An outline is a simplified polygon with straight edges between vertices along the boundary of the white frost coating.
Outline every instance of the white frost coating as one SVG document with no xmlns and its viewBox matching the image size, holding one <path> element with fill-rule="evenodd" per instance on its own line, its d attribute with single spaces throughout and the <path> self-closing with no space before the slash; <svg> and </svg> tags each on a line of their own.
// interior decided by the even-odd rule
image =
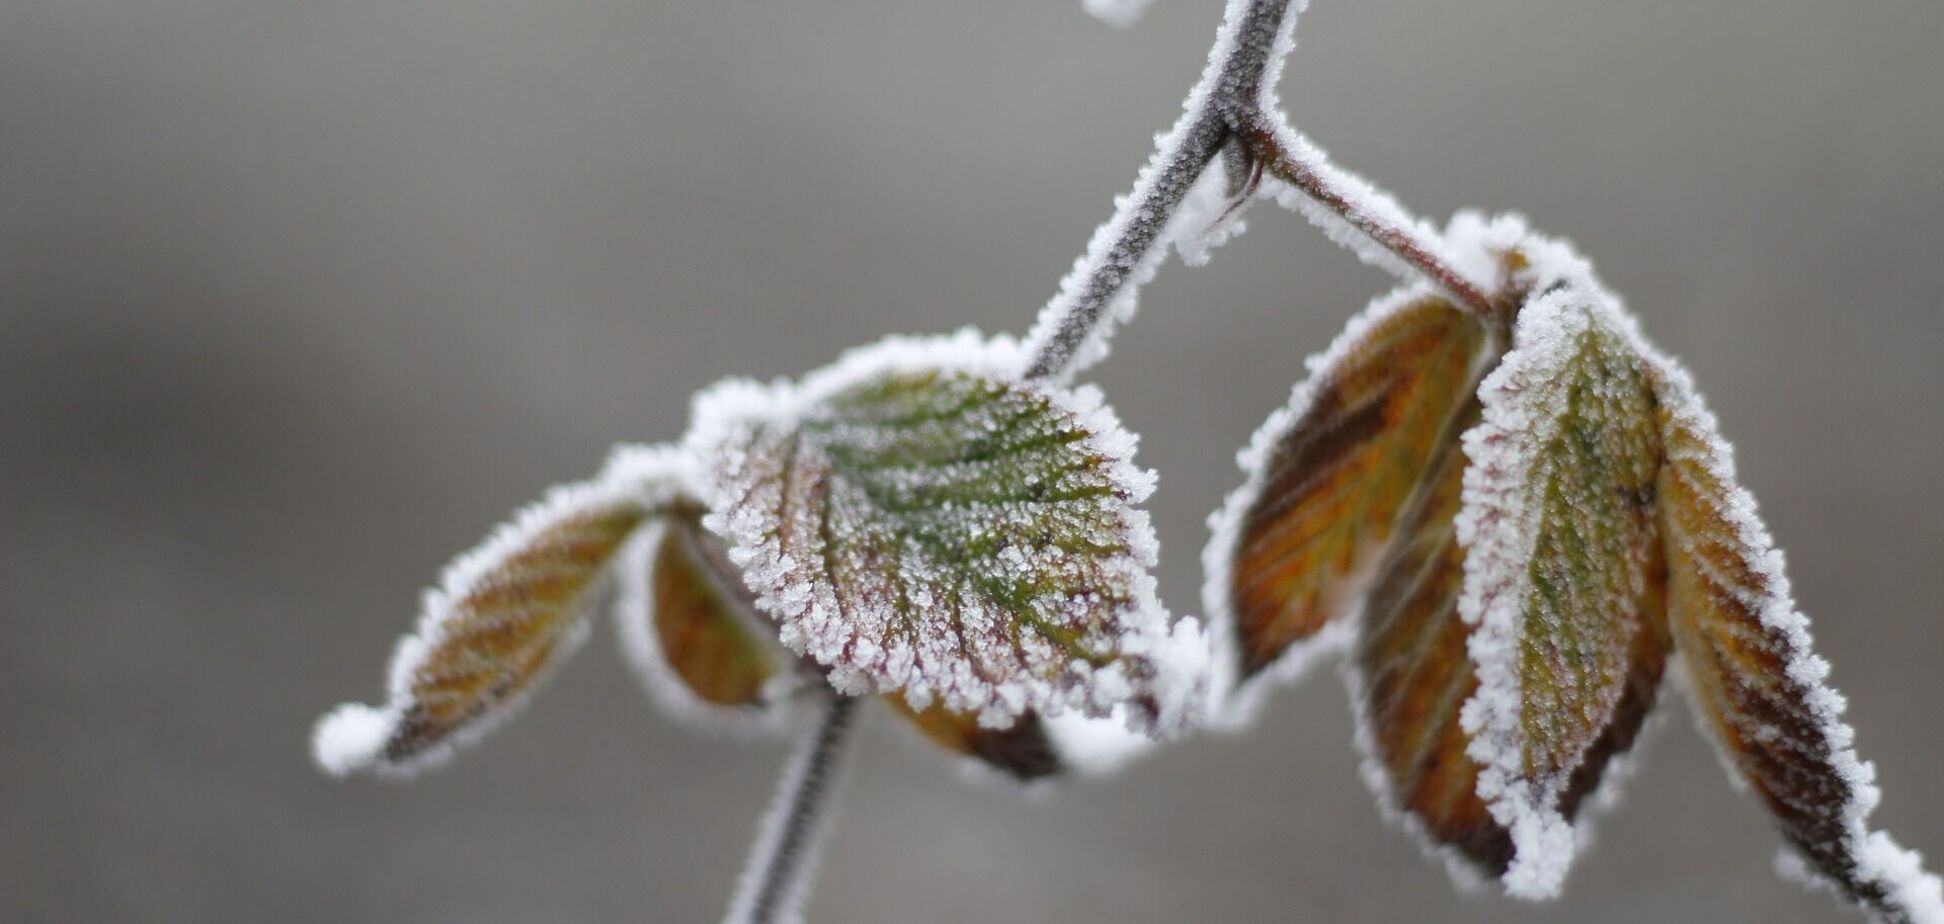
<svg viewBox="0 0 1944 924">
<path fill-rule="evenodd" d="M 1522 637 L 1524 601 L 1531 590 L 1526 567 L 1538 536 L 1537 511 L 1526 507 L 1529 461 L 1523 450 L 1549 440 L 1560 417 L 1532 404 L 1536 384 L 1557 380 L 1587 331 L 1595 326 L 1617 333 L 1640 353 L 1647 349 L 1633 320 L 1586 274 L 1584 261 L 1565 261 L 1542 241 L 1529 238 L 1536 292 L 1543 292 L 1521 310 L 1512 349 L 1479 387 L 1484 419 L 1462 438 L 1468 464 L 1464 477 L 1463 506 L 1455 521 L 1456 537 L 1466 552 L 1459 613 L 1473 628 L 1467 646 L 1480 686 L 1461 711 L 1461 724 L 1471 739 L 1467 753 L 1481 766 L 1478 793 L 1513 838 L 1515 854 L 1503 881 L 1511 895 L 1543 899 L 1559 894 L 1574 857 L 1586 840 L 1584 826 L 1570 823 L 1555 807 L 1571 775 L 1537 781 L 1524 774 L 1522 709 L 1523 696 L 1517 666 Z"/>
<path fill-rule="evenodd" d="M 564 519 L 620 503 L 633 503 L 652 510 L 680 491 L 689 470 L 688 456 L 673 447 L 620 446 L 593 480 L 554 487 L 539 501 L 519 511 L 478 546 L 455 559 L 444 570 L 437 586 L 425 591 L 416 631 L 399 639 L 388 670 L 388 701 L 382 708 L 346 703 L 321 718 L 312 735 L 313 757 L 322 770 L 336 777 L 367 769 L 385 776 L 410 776 L 448 761 L 457 750 L 472 745 L 518 713 L 550 672 L 577 650 L 587 637 L 588 627 L 584 614 L 556 645 L 543 674 L 522 692 L 430 748 L 404 761 L 389 761 L 382 753 L 410 704 L 413 674 L 444 638 L 457 601 L 497 566 L 530 544 L 535 536 Z M 598 585 L 587 593 L 590 599 L 599 592 Z"/>
<path fill-rule="evenodd" d="M 1199 619 L 1187 615 L 1177 620 L 1167 638 L 1158 641 L 1146 654 L 1157 673 L 1147 690 L 1156 700 L 1166 728 L 1175 729 L 1198 726 L 1205 720 L 1211 654 L 1208 634 Z M 1091 717 L 1075 711 L 1043 718 L 1043 728 L 1063 768 L 1080 777 L 1096 778 L 1110 775 L 1155 750 L 1159 743 L 1152 735 L 1132 730 L 1125 706 L 1117 706 L 1105 717 Z M 1057 784 L 1057 776 L 1047 782 Z"/>
<path fill-rule="evenodd" d="M 1090 281 L 1112 262 L 1119 262 L 1129 274 L 1108 300 L 1104 313 L 1086 332 L 1080 346 L 1051 379 L 1061 383 L 1107 356 L 1111 329 L 1131 319 L 1137 309 L 1137 290 L 1151 279 L 1166 254 L 1170 237 L 1186 225 L 1159 214 L 1140 203 L 1155 203 L 1157 188 L 1166 179 L 1178 179 L 1185 167 L 1182 162 L 1201 115 L 1209 109 L 1225 65 L 1234 50 L 1250 0 L 1230 0 L 1200 79 L 1184 101 L 1181 115 L 1169 131 L 1157 137 L 1155 152 L 1139 172 L 1130 193 L 1116 198 L 1113 215 L 1094 232 L 1085 251 L 1062 280 L 1057 294 L 1043 309 L 1025 339 L 1018 371 L 1022 372 L 1052 343 L 1081 322 L 1075 315 L 1087 298 Z M 1117 245 L 1134 230 L 1151 229 L 1154 241 L 1135 257 L 1117 253 Z M 1294 21 L 1307 0 L 1293 0 L 1280 29 L 1293 35 Z M 1273 78 L 1279 66 L 1272 62 L 1268 78 Z M 1287 45 L 1279 39 L 1278 49 Z"/>
<path fill-rule="evenodd" d="M 1187 615 L 1176 621 L 1170 633 L 1147 650 L 1146 656 L 1157 672 L 1147 690 L 1156 699 L 1165 728 L 1197 727 L 1206 721 L 1210 703 L 1209 689 L 1213 656 L 1209 631 L 1199 619 Z M 1083 777 L 1107 776 L 1152 750 L 1157 742 L 1149 735 L 1130 731 L 1124 707 L 1118 707 L 1106 718 L 1091 718 L 1074 712 L 1045 719 L 1045 728 L 1064 766 Z"/>
<path fill-rule="evenodd" d="M 1353 601 L 1352 610 L 1339 616 L 1310 638 L 1291 644 L 1266 671 L 1238 686 L 1236 671 L 1240 659 L 1236 620 L 1229 591 L 1233 578 L 1234 559 L 1244 520 L 1261 496 L 1275 448 L 1308 412 L 1329 372 L 1343 364 L 1374 327 L 1383 323 L 1413 303 L 1435 294 L 1430 286 L 1419 284 L 1400 287 L 1374 300 L 1348 323 L 1326 350 L 1305 358 L 1306 377 L 1294 386 L 1286 403 L 1269 416 L 1235 457 L 1245 479 L 1207 519 L 1212 536 L 1202 553 L 1204 573 L 1202 604 L 1208 615 L 1214 654 L 1210 672 L 1211 722 L 1227 731 L 1245 728 L 1252 720 L 1268 690 L 1300 679 L 1319 660 L 1344 649 L 1355 635 L 1354 626 L 1361 621 L 1363 587 L 1369 576 L 1354 577 L 1344 600 Z"/>
<path fill-rule="evenodd" d="M 1472 272 L 1478 261 L 1457 259 L 1458 242 L 1439 234 L 1435 229 L 1408 213 L 1394 197 L 1364 178 L 1336 165 L 1321 148 L 1286 124 L 1277 125 L 1278 142 L 1293 164 L 1318 178 L 1321 186 L 1341 196 L 1351 213 L 1402 233 L 1414 247 L 1458 271 L 1477 291 L 1493 292 L 1492 274 Z M 1274 177 L 1265 177 L 1262 190 L 1281 205 L 1302 215 L 1334 241 L 1367 263 L 1407 280 L 1423 275 L 1392 251 L 1332 208 L 1292 185 Z"/>
<path fill-rule="evenodd" d="M 1650 366 L 1657 372 L 1661 387 L 1656 395 L 1678 426 L 1705 438 L 1696 463 L 1730 491 L 1722 516 L 1735 530 L 1734 540 L 1769 593 L 1756 606 L 1762 625 L 1785 636 L 1789 652 L 1786 673 L 1808 688 L 1808 702 L 1828 748 L 1830 765 L 1849 786 L 1853 797 L 1842 807 L 1845 851 L 1857 861 L 1856 879 L 1880 884 L 1907 921 L 1917 924 L 1944 924 L 1944 882 L 1924 868 L 1921 855 L 1898 844 L 1887 832 L 1869 830 L 1868 818 L 1880 799 L 1873 765 L 1860 759 L 1853 748 L 1854 730 L 1843 719 L 1846 699 L 1825 682 L 1829 664 L 1813 652 L 1809 621 L 1794 604 L 1782 554 L 1759 517 L 1756 500 L 1738 481 L 1732 447 L 1720 435 L 1717 421 L 1699 395 L 1688 372 L 1674 359 L 1650 346 L 1644 351 Z M 1837 887 L 1787 846 L 1778 854 L 1777 867 L 1787 878 L 1833 890 Z M 1722 762 L 1739 789 L 1745 787 L 1731 757 L 1716 740 Z M 1704 732 L 1715 741 L 1712 727 L 1697 714 Z"/>
<path fill-rule="evenodd" d="M 313 738 L 314 757 L 319 766 L 332 776 L 343 776 L 370 764 L 388 740 L 396 723 L 396 717 L 390 710 L 354 703 L 344 703 L 327 713 L 316 726 Z"/>
<path fill-rule="evenodd" d="M 1082 4 L 1087 12 L 1112 26 L 1124 28 L 1136 22 L 1152 0 L 1082 0 Z"/>
<path fill-rule="evenodd" d="M 1231 197 L 1225 170 L 1207 169 L 1191 188 L 1179 207 L 1165 239 L 1171 242 L 1185 266 L 1200 267 L 1208 262 L 1214 249 L 1247 231 L 1242 215 L 1253 200 L 1251 196 Z"/>
<path fill-rule="evenodd" d="M 960 640 L 943 621 L 908 647 L 901 641 L 883 650 L 884 635 L 863 630 L 890 625 L 896 614 L 870 607 L 841 606 L 833 589 L 820 581 L 802 581 L 798 564 L 777 542 L 773 517 L 757 513 L 722 514 L 737 504 L 720 483 L 707 484 L 703 498 L 712 511 L 703 524 L 729 542 L 732 560 L 743 569 L 759 608 L 778 622 L 783 644 L 828 666 L 831 684 L 846 694 L 902 690 L 914 708 L 923 708 L 936 698 L 955 711 L 978 713 L 982 725 L 1004 728 L 1029 708 L 1050 719 L 1071 710 L 1101 717 L 1142 693 L 1119 661 L 1097 669 L 1078 659 L 1069 660 L 1062 679 L 1024 676 L 992 680 L 956 654 Z M 759 424 L 789 425 L 836 394 L 880 376 L 917 371 L 960 372 L 1033 389 L 1085 434 L 1079 444 L 1111 463 L 1106 475 L 1126 499 L 1115 502 L 1130 552 L 1104 560 L 1104 568 L 1128 588 L 1133 605 L 1116 614 L 1118 633 L 1111 641 L 1122 654 L 1153 659 L 1167 651 L 1173 638 L 1170 619 L 1156 596 L 1152 572 L 1159 550 L 1146 512 L 1135 507 L 1153 491 L 1154 475 L 1131 461 L 1136 442 L 1092 386 L 1067 389 L 1017 382 L 1021 350 L 1009 337 L 986 339 L 970 328 L 945 337 L 895 337 L 844 354 L 835 364 L 807 375 L 800 384 L 728 380 L 697 396 L 687 445 L 698 459 L 716 459 L 729 470 L 748 464 L 748 454 L 735 447 Z M 965 623 L 974 629 L 1008 617 L 969 595 L 958 600 Z M 1157 715 L 1156 732 L 1180 728 L 1187 706 L 1175 703 L 1176 713 Z M 1042 640 L 1026 640 L 1028 656 L 1052 657 L 1052 651 Z M 922 562 L 906 562 L 916 577 L 928 577 Z M 1021 552 L 1019 566 L 1033 566 Z"/>
<path fill-rule="evenodd" d="M 1353 737 L 1359 757 L 1359 774 L 1377 804 L 1380 817 L 1386 822 L 1405 831 L 1417 844 L 1425 857 L 1443 866 L 1457 889 L 1466 896 L 1482 894 L 1487 881 L 1464 855 L 1453 846 L 1439 841 L 1427 831 L 1422 820 L 1399 805 L 1389 776 L 1378 753 L 1363 676 L 1355 658 L 1347 658 L 1341 663 L 1340 672 L 1351 702 L 1354 726 Z"/>
<path fill-rule="evenodd" d="M 699 730 L 739 736 L 774 735 L 786 730 L 792 720 L 792 694 L 800 689 L 804 679 L 788 667 L 792 659 L 779 645 L 774 650 L 780 670 L 764 685 L 762 704 L 754 707 L 729 707 L 700 699 L 668 662 L 652 619 L 656 553 L 668 527 L 660 521 L 644 527 L 617 555 L 613 568 L 615 587 L 614 614 L 620 653 L 652 701 L 666 714 Z M 773 631 L 768 625 L 751 625 L 752 634 L 760 640 Z"/>
<path fill-rule="evenodd" d="M 857 702 L 841 702 L 825 714 L 821 724 L 804 736 L 791 756 L 760 826 L 722 924 L 803 924 L 802 908 L 808 897 L 831 825 L 838 792 L 846 777 L 857 738 L 854 725 L 864 718 Z"/>
</svg>

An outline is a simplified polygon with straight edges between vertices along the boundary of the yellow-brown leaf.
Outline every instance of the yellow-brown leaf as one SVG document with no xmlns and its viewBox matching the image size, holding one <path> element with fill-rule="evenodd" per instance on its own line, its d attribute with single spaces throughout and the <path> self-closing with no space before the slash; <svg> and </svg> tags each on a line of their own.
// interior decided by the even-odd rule
<svg viewBox="0 0 1944 924">
<path fill-rule="evenodd" d="M 1244 679 L 1266 668 L 1293 644 L 1313 636 L 1352 605 L 1361 580 L 1380 559 L 1400 510 L 1422 478 L 1454 414 L 1471 393 L 1488 334 L 1480 323 L 1444 299 L 1425 295 L 1375 317 L 1368 325 L 1344 336 L 1292 401 L 1296 418 L 1276 435 L 1252 480 L 1259 488 L 1236 499 L 1246 504 L 1230 549 L 1226 601 L 1235 629 L 1239 676 Z"/>
</svg>

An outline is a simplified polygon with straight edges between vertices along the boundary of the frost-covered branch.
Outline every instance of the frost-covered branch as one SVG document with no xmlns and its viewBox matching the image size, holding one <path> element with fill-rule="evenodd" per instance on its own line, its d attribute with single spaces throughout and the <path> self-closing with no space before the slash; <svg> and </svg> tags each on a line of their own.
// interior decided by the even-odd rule
<svg viewBox="0 0 1944 924">
<path fill-rule="evenodd" d="M 830 800 L 844 774 L 856 723 L 857 697 L 834 695 L 819 722 L 804 739 L 786 767 L 723 924 L 794 924 L 802 919 L 800 910 L 812 882 L 820 839 L 828 828 Z"/>
<path fill-rule="evenodd" d="M 1172 235 L 1203 230 L 1174 227 L 1184 220 L 1183 204 L 1216 157 L 1227 150 L 1231 157 L 1231 193 L 1240 205 L 1253 192 L 1264 170 L 1298 199 L 1279 196 L 1364 258 L 1408 278 L 1420 273 L 1481 315 L 1497 311 L 1489 290 L 1452 265 L 1437 234 L 1388 196 L 1337 166 L 1293 129 L 1279 110 L 1274 91 L 1283 63 L 1294 46 L 1294 22 L 1308 0 L 1230 0 L 1207 64 L 1173 128 L 1159 139 L 1157 149 L 1128 194 L 1116 200 L 1115 213 L 1097 231 L 1028 336 L 1025 376 L 1062 379 L 1104 357 L 1111 324 L 1132 317 L 1139 287 L 1152 277 Z"/>
</svg>

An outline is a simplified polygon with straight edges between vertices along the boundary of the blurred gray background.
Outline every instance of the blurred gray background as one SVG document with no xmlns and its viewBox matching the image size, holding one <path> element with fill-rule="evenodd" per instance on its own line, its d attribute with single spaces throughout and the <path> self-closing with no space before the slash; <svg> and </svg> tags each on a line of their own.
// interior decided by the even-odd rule
<svg viewBox="0 0 1944 924">
<path fill-rule="evenodd" d="M 0 920 L 15 921 L 711 921 L 719 914 L 784 748 L 693 735 L 652 712 L 603 636 L 516 723 L 444 772 L 409 785 L 324 781 L 306 759 L 310 722 L 336 701 L 377 697 L 390 647 L 441 563 L 547 484 L 593 472 L 611 441 L 677 437 L 691 391 L 729 373 L 794 374 L 887 331 L 1022 330 L 1178 108 L 1219 17 L 1215 0 L 1163 0 L 1131 31 L 1107 29 L 1067 0 L 757 4 L 695 0 L 173 0 L 9 0 L 0 6 Z M 1283 92 L 1299 125 L 1431 217 L 1468 205 L 1517 209 L 1583 245 L 1659 340 L 1694 365 L 1791 560 L 1797 590 L 1888 793 L 1878 819 L 1944 861 L 1944 609 L 1935 590 L 1944 540 L 1944 315 L 1937 296 L 1944 241 L 1944 6 L 1933 0 L 1560 3 L 1549 0 L 1317 0 Z M 1664 710 L 1637 778 L 1555 906 L 1460 897 L 1406 835 L 1383 825 L 1356 774 L 1345 694 L 1328 673 L 1277 695 L 1254 734 L 1175 747 L 1115 778 L 1035 801 L 969 787 L 879 723 L 868 738 L 810 915 L 812 921 L 1819 921 L 1839 919 L 1830 901 L 1774 879 L 1767 822 L 1731 790 L 1679 702 Z M 1257 209 L 1252 232 L 1201 269 L 1167 268 L 1098 376 L 1164 477 L 1153 507 L 1165 547 L 1161 590 L 1175 608 L 1196 611 L 1204 515 L 1237 478 L 1231 455 L 1348 315 L 1390 283 L 1285 212 Z"/>
</svg>

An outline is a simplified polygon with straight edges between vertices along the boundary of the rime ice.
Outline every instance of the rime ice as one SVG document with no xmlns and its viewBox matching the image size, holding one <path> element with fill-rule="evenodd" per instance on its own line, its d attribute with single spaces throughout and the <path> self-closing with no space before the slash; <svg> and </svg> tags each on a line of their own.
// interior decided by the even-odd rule
<svg viewBox="0 0 1944 924">
<path fill-rule="evenodd" d="M 1001 729 L 1029 709 L 1054 718 L 1070 710 L 1099 717 L 1125 706 L 1129 719 L 1146 723 L 1156 654 L 1172 636 L 1149 573 L 1157 551 L 1145 512 L 1135 507 L 1152 490 L 1153 476 L 1130 461 L 1135 442 L 1092 388 L 1053 388 L 1015 380 L 1019 352 L 1012 342 L 964 332 L 945 338 L 895 338 L 850 354 L 795 386 L 726 382 L 698 398 L 689 446 L 706 465 L 709 527 L 725 537 L 761 608 L 778 622 L 783 643 L 826 666 L 831 682 L 846 693 L 901 691 L 916 709 L 938 702 Z"/>
</svg>

